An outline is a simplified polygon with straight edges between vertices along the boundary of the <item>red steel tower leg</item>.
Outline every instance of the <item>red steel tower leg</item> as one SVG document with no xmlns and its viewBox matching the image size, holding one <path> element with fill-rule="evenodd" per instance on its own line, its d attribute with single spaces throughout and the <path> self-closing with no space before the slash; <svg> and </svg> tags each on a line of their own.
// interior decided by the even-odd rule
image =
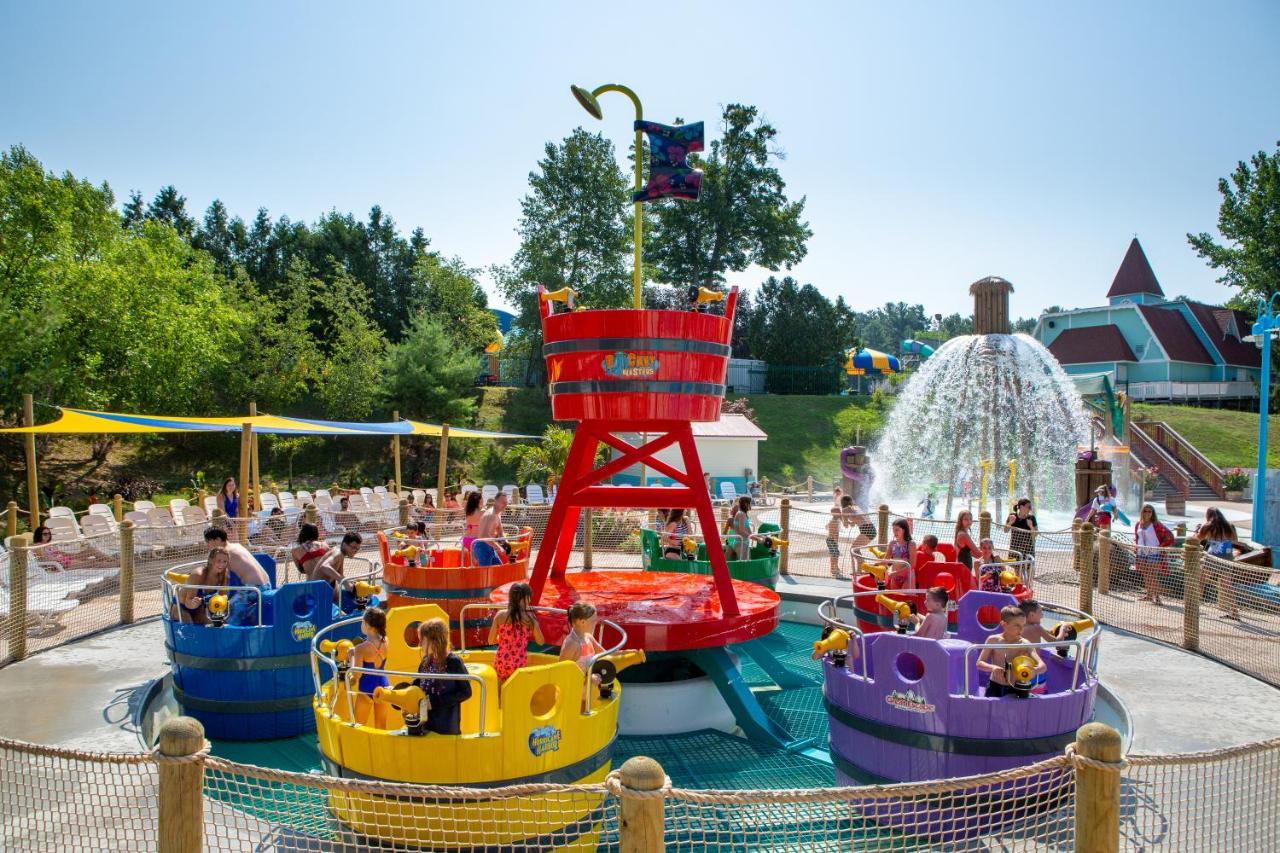
<svg viewBox="0 0 1280 853">
<path fill-rule="evenodd" d="M 530 579 L 535 603 L 540 600 L 548 575 L 563 576 L 576 536 L 581 507 L 625 507 L 636 508 L 691 507 L 698 514 L 722 612 L 728 616 L 740 615 L 715 515 L 706 486 L 689 422 L 645 422 L 641 423 L 619 422 L 579 423 Z M 678 487 L 653 488 L 599 485 L 605 480 L 638 463 L 678 483 Z M 679 445 L 684 468 L 683 472 L 655 457 L 659 451 L 673 444 Z M 593 462 L 599 443 L 614 447 L 622 456 L 596 468 Z M 615 436 L 619 432 L 645 432 L 655 437 L 638 447 Z"/>
</svg>

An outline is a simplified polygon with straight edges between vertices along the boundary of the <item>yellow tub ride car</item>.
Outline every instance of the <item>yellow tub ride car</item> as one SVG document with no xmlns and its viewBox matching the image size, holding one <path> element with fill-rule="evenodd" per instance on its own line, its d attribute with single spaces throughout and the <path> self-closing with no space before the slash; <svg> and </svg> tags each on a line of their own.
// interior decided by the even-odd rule
<svg viewBox="0 0 1280 853">
<path fill-rule="evenodd" d="M 318 743 L 327 772 L 340 777 L 483 789 L 539 783 L 600 783 L 610 771 L 621 689 L 616 683 L 593 686 L 576 663 L 530 652 L 527 664 L 498 686 L 492 649 L 459 651 L 467 667 L 466 679 L 472 682 L 472 696 L 461 705 L 461 735 L 413 734 L 406 728 L 406 713 L 412 728 L 421 691 L 412 685 L 421 658 L 417 634 L 418 624 L 434 618 L 449 619 L 436 604 L 392 608 L 387 615 L 388 654 L 385 671 L 391 688 L 382 691 L 387 710 L 385 730 L 355 721 L 354 687 L 360 675 L 379 671 L 349 666 L 350 641 L 333 641 L 318 633 L 311 652 L 317 692 L 314 702 Z M 577 792 L 531 793 L 527 796 L 469 800 L 351 792 L 331 789 L 328 804 L 334 817 L 362 836 L 394 844 L 438 850 L 520 849 L 596 850 L 602 818 L 602 796 Z M 614 669 L 634 661 L 617 655 L 613 659 Z"/>
</svg>

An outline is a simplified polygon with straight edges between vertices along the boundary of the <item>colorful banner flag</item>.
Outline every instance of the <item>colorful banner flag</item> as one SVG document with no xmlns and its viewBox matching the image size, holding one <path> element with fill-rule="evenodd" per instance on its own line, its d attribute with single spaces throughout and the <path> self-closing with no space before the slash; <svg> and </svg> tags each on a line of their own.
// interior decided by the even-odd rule
<svg viewBox="0 0 1280 853">
<path fill-rule="evenodd" d="M 704 147 L 704 122 L 675 126 L 669 126 L 647 121 L 636 121 L 634 128 L 645 132 L 649 139 L 650 165 L 648 182 L 643 188 L 633 193 L 633 202 L 644 202 L 668 196 L 691 200 L 697 200 L 701 189 L 702 172 L 690 166 L 687 160 L 688 154 L 702 151 Z"/>
</svg>

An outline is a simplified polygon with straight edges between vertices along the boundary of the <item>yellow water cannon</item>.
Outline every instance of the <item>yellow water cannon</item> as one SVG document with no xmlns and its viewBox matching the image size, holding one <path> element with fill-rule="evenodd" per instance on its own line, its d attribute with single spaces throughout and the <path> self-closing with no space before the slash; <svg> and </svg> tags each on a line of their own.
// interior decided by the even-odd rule
<svg viewBox="0 0 1280 853">
<path fill-rule="evenodd" d="M 872 546 L 867 549 L 876 559 L 883 559 L 886 555 L 886 551 L 884 548 L 876 546 Z"/>
<path fill-rule="evenodd" d="M 685 536 L 681 542 L 681 551 L 685 560 L 692 561 L 696 560 L 698 552 L 698 543 L 696 539 L 690 536 Z"/>
<path fill-rule="evenodd" d="M 410 544 L 393 552 L 393 556 L 399 557 L 405 560 L 406 564 L 410 566 L 415 566 L 417 561 L 419 550 L 416 545 Z"/>
<path fill-rule="evenodd" d="M 525 526 L 520 528 L 519 535 L 515 540 L 509 542 L 510 557 L 514 562 L 524 558 L 532 540 L 532 527 Z"/>
<path fill-rule="evenodd" d="M 552 291 L 544 291 L 541 295 L 542 300 L 548 302 L 557 302 L 564 303 L 566 308 L 571 311 L 574 310 L 574 300 L 576 296 L 576 291 L 572 288 L 567 286 L 558 290 Z"/>
<path fill-rule="evenodd" d="M 1095 627 L 1094 619 L 1086 618 L 1069 622 L 1062 622 L 1055 626 L 1053 632 L 1058 639 L 1069 641 L 1075 640 L 1081 634 Z M 1056 649 L 1057 654 L 1061 657 L 1068 657 L 1069 647 L 1063 646 Z"/>
<path fill-rule="evenodd" d="M 781 548 L 788 546 L 789 541 L 773 535 L 767 535 L 761 538 L 768 548 L 770 558 L 776 556 Z"/>
<path fill-rule="evenodd" d="M 350 639 L 335 640 L 322 640 L 318 646 L 319 651 L 332 657 L 335 662 L 339 676 L 345 674 L 351 663 L 351 656 L 354 650 L 355 644 Z"/>
<path fill-rule="evenodd" d="M 425 726 L 424 717 L 429 706 L 425 692 L 415 684 L 404 683 L 395 688 L 379 687 L 374 690 L 373 699 L 393 706 L 400 712 L 404 720 L 407 734 L 413 736 L 425 735 Z"/>
<path fill-rule="evenodd" d="M 180 573 L 174 570 L 170 570 L 165 573 L 165 578 L 171 582 L 177 584 L 185 584 L 188 582 L 190 575 L 186 573 Z"/>
<path fill-rule="evenodd" d="M 1007 662 L 1005 666 L 1006 677 L 1009 683 L 1016 691 L 1030 691 L 1036 679 L 1037 669 L 1034 659 L 1028 655 L 1018 655 Z"/>
<path fill-rule="evenodd" d="M 206 609 L 210 622 L 213 627 L 219 628 L 224 626 L 228 617 L 229 605 L 227 594 L 219 592 L 209 597 L 206 603 Z"/>
<path fill-rule="evenodd" d="M 1000 588 L 1002 592 L 1010 592 L 1016 587 L 1019 582 L 1019 575 L 1014 571 L 1006 569 L 999 572 L 998 581 Z"/>
<path fill-rule="evenodd" d="M 613 687 L 618 673 L 630 667 L 646 661 L 646 653 L 641 649 L 634 650 L 623 650 L 596 660 L 592 666 L 592 673 L 598 675 L 600 680 L 599 687 L 600 698 L 606 700 L 611 699 L 613 695 Z"/>
<path fill-rule="evenodd" d="M 823 637 L 813 643 L 813 657 L 816 659 L 829 652 L 834 653 L 842 653 L 848 648 L 849 636 L 845 630 L 827 627 L 829 629 L 824 629 Z"/>
<path fill-rule="evenodd" d="M 688 298 L 693 310 L 704 314 L 711 303 L 723 301 L 726 295 L 722 292 L 705 287 L 697 287 L 690 285 L 687 292 Z"/>
<path fill-rule="evenodd" d="M 911 607 L 908 602 L 900 601 L 883 594 L 877 594 L 876 602 L 889 611 L 894 621 L 898 633 L 905 633 L 911 616 Z"/>
<path fill-rule="evenodd" d="M 888 570 L 888 564 L 883 562 L 875 561 L 862 561 L 860 565 L 861 569 L 864 573 L 869 574 L 875 578 L 878 589 L 884 590 L 886 586 L 886 574 Z"/>
<path fill-rule="evenodd" d="M 352 599 L 355 606 L 358 610 L 363 610 L 368 607 L 373 597 L 382 591 L 380 586 L 366 581 L 361 580 L 356 582 L 352 590 Z"/>
</svg>

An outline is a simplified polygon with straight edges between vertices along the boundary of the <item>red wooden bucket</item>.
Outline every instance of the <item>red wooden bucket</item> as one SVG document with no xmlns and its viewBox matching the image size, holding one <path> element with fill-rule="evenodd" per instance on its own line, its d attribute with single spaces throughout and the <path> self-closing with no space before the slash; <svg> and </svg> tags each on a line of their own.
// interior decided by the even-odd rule
<svg viewBox="0 0 1280 853">
<path fill-rule="evenodd" d="M 668 420 L 709 422 L 718 420 L 724 394 L 737 289 L 730 292 L 724 316 L 685 311 L 618 309 L 567 311 L 543 315 L 544 350 L 554 419 L 637 421 Z"/>
</svg>

